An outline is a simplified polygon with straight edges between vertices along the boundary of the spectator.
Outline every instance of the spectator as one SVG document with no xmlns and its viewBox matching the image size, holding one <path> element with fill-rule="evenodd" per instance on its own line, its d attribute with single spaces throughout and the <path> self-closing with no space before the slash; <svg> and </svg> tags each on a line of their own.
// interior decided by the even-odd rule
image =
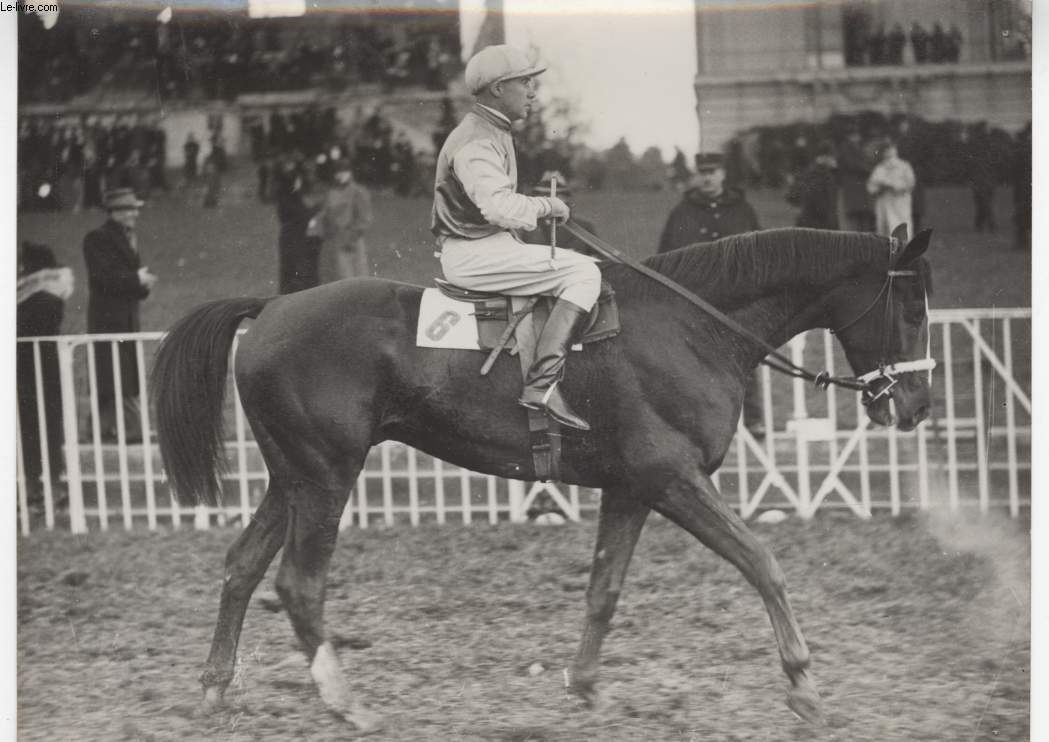
<svg viewBox="0 0 1049 742">
<path fill-rule="evenodd" d="M 932 33 L 929 40 L 930 50 L 930 61 L 933 63 L 942 63 L 948 61 L 949 53 L 948 45 L 949 41 L 947 35 L 939 22 L 934 24 Z"/>
<path fill-rule="evenodd" d="M 978 232 L 995 232 L 997 227 L 994 209 L 994 194 L 998 179 L 995 156 L 991 140 L 985 125 L 976 124 L 973 128 L 967 153 L 965 155 L 967 178 L 973 195 L 974 211 L 974 229 Z"/>
<path fill-rule="evenodd" d="M 838 210 L 838 200 L 839 190 L 836 171 L 837 164 L 832 143 L 823 141 L 817 148 L 815 159 L 805 171 L 801 173 L 788 192 L 787 201 L 801 208 L 795 224 L 799 227 L 833 230 L 839 229 Z"/>
<path fill-rule="evenodd" d="M 183 147 L 184 159 L 183 171 L 186 183 L 191 183 L 195 182 L 198 174 L 198 166 L 197 159 L 199 155 L 200 146 L 195 137 L 194 133 L 190 132 Z"/>
<path fill-rule="evenodd" d="M 1029 122 L 1017 136 L 1013 152 L 1010 171 L 1013 193 L 1014 249 L 1031 250 L 1032 200 L 1032 126 Z"/>
<path fill-rule="evenodd" d="M 946 57 L 945 61 L 955 63 L 959 61 L 963 38 L 960 30 L 956 24 L 952 23 L 947 36 L 946 45 Z"/>
<path fill-rule="evenodd" d="M 306 199 L 306 181 L 299 162 L 300 154 L 296 156 L 285 156 L 275 180 L 276 209 L 280 226 L 278 243 L 279 293 L 284 294 L 308 288 L 310 278 L 310 267 L 316 259 L 308 253 L 313 245 L 307 241 L 307 229 L 314 210 Z"/>
<path fill-rule="evenodd" d="M 871 167 L 863 146 L 861 134 L 857 127 L 851 125 L 847 131 L 846 141 L 842 143 L 837 159 L 839 180 L 844 214 L 846 219 L 847 228 L 853 231 L 867 232 L 874 230 L 874 215 L 870 197 L 867 191 L 866 186 Z"/>
<path fill-rule="evenodd" d="M 713 241 L 722 237 L 760 229 L 760 225 L 755 211 L 745 198 L 741 190 L 725 187 L 725 161 L 721 153 L 700 153 L 695 157 L 696 175 L 681 201 L 671 212 L 664 227 L 657 251 L 661 253 L 695 243 Z M 761 388 L 757 374 L 753 374 L 748 381 L 743 406 L 743 423 L 755 437 L 763 437 L 765 433 Z"/>
<path fill-rule="evenodd" d="M 868 41 L 869 57 L 870 64 L 873 66 L 884 65 L 889 61 L 887 57 L 887 38 L 884 25 L 882 23 L 870 37 Z"/>
<path fill-rule="evenodd" d="M 402 131 L 397 134 L 394 141 L 392 162 L 394 191 L 401 196 L 412 196 L 419 192 L 418 171 L 414 149 L 406 134 Z"/>
<path fill-rule="evenodd" d="M 888 237 L 899 224 L 906 224 L 909 235 L 913 235 L 912 203 L 911 196 L 916 180 L 910 164 L 899 158 L 895 144 L 890 140 L 885 140 L 879 145 L 880 161 L 867 180 L 867 191 L 875 197 L 876 232 Z"/>
<path fill-rule="evenodd" d="M 39 348 L 39 369 L 40 387 L 37 386 L 37 368 L 33 344 L 19 343 L 16 350 L 16 369 L 19 429 L 23 470 L 26 482 L 28 503 L 32 508 L 42 503 L 43 491 L 42 477 L 45 459 L 41 454 L 41 443 L 45 443 L 48 474 L 52 483 L 56 483 L 64 467 L 63 451 L 62 402 L 57 348 L 54 342 L 41 342 Z M 71 269 L 59 267 L 51 248 L 24 240 L 18 248 L 18 270 L 16 328 L 17 337 L 47 337 L 59 334 L 64 310 L 64 301 L 73 293 L 74 283 Z M 41 440 L 41 423 L 38 406 L 41 393 L 43 398 L 43 422 L 46 429 L 46 441 Z"/>
<path fill-rule="evenodd" d="M 910 164 L 915 174 L 915 185 L 912 195 L 912 220 L 915 233 L 921 230 L 925 213 L 925 186 L 929 171 L 928 163 L 929 159 L 926 149 L 922 144 L 917 132 L 913 128 L 910 121 L 907 117 L 902 117 L 896 125 L 896 140 L 898 155 Z"/>
<path fill-rule="evenodd" d="M 204 164 L 203 171 L 205 186 L 205 192 L 202 205 L 206 208 L 214 208 L 218 207 L 222 186 L 222 170 L 219 166 L 219 158 L 214 147 L 205 159 Z"/>
<path fill-rule="evenodd" d="M 900 23 L 895 23 L 887 37 L 886 42 L 886 62 L 891 65 L 903 65 L 904 49 L 906 45 L 906 35 L 902 26 Z"/>
<path fill-rule="evenodd" d="M 688 167 L 684 153 L 679 147 L 675 147 L 675 155 L 669 167 L 669 180 L 676 191 L 683 191 L 691 176 L 691 172 Z"/>
<path fill-rule="evenodd" d="M 89 286 L 87 329 L 91 333 L 131 333 L 140 331 L 139 303 L 146 298 L 157 281 L 157 277 L 141 264 L 135 230 L 140 208 L 143 204 L 130 188 L 118 188 L 107 193 L 103 200 L 109 217 L 103 225 L 87 234 L 83 246 Z M 110 344 L 105 342 L 95 343 L 95 364 L 100 410 L 100 424 L 103 440 L 114 441 L 117 435 L 116 389 L 116 372 L 119 376 L 127 443 L 142 441 L 138 410 L 139 380 L 136 346 L 133 341 L 117 342 L 119 369 L 114 369 Z"/>
<path fill-rule="evenodd" d="M 929 58 L 929 34 L 916 20 L 912 25 L 910 36 L 914 58 L 917 64 L 923 64 L 927 62 Z"/>
<path fill-rule="evenodd" d="M 332 274 L 331 265 L 334 260 L 334 272 L 337 278 L 365 277 L 370 275 L 367 247 L 364 237 L 373 220 L 371 198 L 367 189 L 354 181 L 351 165 L 346 159 L 340 159 L 335 166 L 335 182 L 326 194 L 319 211 L 310 222 L 310 233 L 322 239 L 328 276 Z"/>
</svg>

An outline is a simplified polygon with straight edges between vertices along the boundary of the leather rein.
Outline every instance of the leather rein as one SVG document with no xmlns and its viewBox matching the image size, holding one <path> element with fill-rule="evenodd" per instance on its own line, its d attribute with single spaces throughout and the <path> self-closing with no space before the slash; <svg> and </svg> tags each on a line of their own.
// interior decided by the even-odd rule
<svg viewBox="0 0 1049 742">
<path fill-rule="evenodd" d="M 757 344 L 768 352 L 762 362 L 780 373 L 810 381 L 819 389 L 825 389 L 832 385 L 861 392 L 864 406 L 886 395 L 891 397 L 893 387 L 899 383 L 898 375 L 905 373 L 932 370 L 937 363 L 927 353 L 924 359 L 888 364 L 884 360 L 889 347 L 894 281 L 897 277 L 919 275 L 915 270 L 889 270 L 884 284 L 872 302 L 859 315 L 830 333 L 837 334 L 855 324 L 873 310 L 883 296 L 885 297 L 885 314 L 883 323 L 882 358 L 877 369 L 855 377 L 832 376 L 827 370 L 815 374 L 796 364 L 767 342 L 686 288 L 607 243 L 570 219 L 562 224 L 563 228 L 607 259 L 623 264 L 661 284 L 711 316 L 730 329 Z M 890 260 L 899 248 L 899 240 L 895 237 L 889 238 Z M 879 391 L 874 388 L 878 381 L 888 382 Z"/>
</svg>

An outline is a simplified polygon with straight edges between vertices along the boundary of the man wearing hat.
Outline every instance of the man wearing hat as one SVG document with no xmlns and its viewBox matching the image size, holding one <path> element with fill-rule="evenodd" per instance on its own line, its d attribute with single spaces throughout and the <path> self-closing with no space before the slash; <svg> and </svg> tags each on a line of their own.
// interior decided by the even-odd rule
<svg viewBox="0 0 1049 742">
<path fill-rule="evenodd" d="M 323 239 L 323 261 L 327 269 L 321 272 L 326 280 L 356 277 L 365 277 L 370 275 L 366 242 L 364 236 L 373 219 L 370 193 L 366 188 L 355 181 L 350 163 L 343 157 L 333 163 L 334 182 L 327 192 L 319 211 L 310 222 L 307 234 Z"/>
<path fill-rule="evenodd" d="M 519 403 L 529 408 L 542 410 L 563 425 L 588 431 L 590 425 L 570 409 L 558 390 L 572 340 L 598 298 L 601 274 L 592 258 L 558 247 L 552 260 L 550 246 L 520 242 L 513 231 L 533 231 L 542 218 L 568 219 L 570 209 L 559 197 L 529 196 L 517 192 L 517 163 L 510 125 L 528 115 L 536 94 L 536 77 L 546 69 L 532 62 L 522 51 L 504 44 L 484 48 L 466 64 L 465 81 L 476 102 L 444 142 L 437 160 L 431 227 L 440 248 L 442 269 L 447 280 L 464 288 L 516 295 L 546 294 L 557 297 L 538 343 L 535 360 L 527 373 Z"/>
<path fill-rule="evenodd" d="M 695 243 L 710 242 L 728 236 L 761 229 L 756 213 L 739 189 L 725 187 L 726 172 L 724 156 L 720 153 L 698 153 L 695 159 L 697 172 L 686 189 L 681 202 L 671 211 L 660 238 L 658 252 L 662 253 Z M 744 425 L 757 437 L 765 436 L 760 386 L 757 375 L 753 374 L 748 383 L 744 400 Z"/>
<path fill-rule="evenodd" d="M 108 221 L 85 236 L 83 248 L 88 274 L 88 333 L 127 333 L 140 331 L 139 304 L 148 295 L 158 278 L 145 267 L 141 266 L 134 230 L 142 203 L 131 188 L 117 188 L 105 194 L 103 204 L 108 213 Z M 128 441 L 142 440 L 137 411 L 139 380 L 136 348 L 132 341 L 119 342 L 119 368 L 124 410 L 124 420 Z M 115 405 L 116 389 L 111 349 L 109 343 L 95 343 L 95 363 L 102 433 L 106 439 L 115 440 L 117 427 Z"/>
<path fill-rule="evenodd" d="M 755 212 L 739 190 L 725 187 L 726 170 L 724 156 L 720 153 L 700 153 L 695 158 L 697 172 L 685 190 L 682 200 L 671 212 L 665 225 L 659 243 L 658 252 L 665 252 L 695 243 L 713 241 L 722 237 L 761 229 Z"/>
</svg>

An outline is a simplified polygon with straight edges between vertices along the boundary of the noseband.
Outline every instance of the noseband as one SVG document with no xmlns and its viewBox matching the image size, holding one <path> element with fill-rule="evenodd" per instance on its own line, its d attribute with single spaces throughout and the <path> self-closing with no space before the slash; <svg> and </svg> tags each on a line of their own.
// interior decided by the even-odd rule
<svg viewBox="0 0 1049 742">
<path fill-rule="evenodd" d="M 936 362 L 931 356 L 930 339 L 927 339 L 927 348 L 926 357 L 918 360 L 893 363 L 886 363 L 891 337 L 894 280 L 899 277 L 919 277 L 918 270 L 897 270 L 889 269 L 881 288 L 869 305 L 858 315 L 844 325 L 830 331 L 833 336 L 854 325 L 874 309 L 884 295 L 884 310 L 882 324 L 882 347 L 877 369 L 867 372 L 856 377 L 862 393 L 862 403 L 867 406 L 884 396 L 893 397 L 893 388 L 899 383 L 899 374 L 925 371 L 930 372 L 936 367 Z M 899 248 L 899 240 L 890 236 L 890 263 Z M 878 381 L 888 382 L 876 391 L 875 387 Z M 926 295 L 926 317 L 928 314 L 928 300 Z"/>
</svg>

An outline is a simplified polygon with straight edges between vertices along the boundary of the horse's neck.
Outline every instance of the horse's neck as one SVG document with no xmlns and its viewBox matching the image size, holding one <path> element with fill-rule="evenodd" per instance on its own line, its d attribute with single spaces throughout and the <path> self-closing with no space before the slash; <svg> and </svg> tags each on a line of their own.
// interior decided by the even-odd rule
<svg viewBox="0 0 1049 742">
<path fill-rule="evenodd" d="M 773 348 L 778 348 L 797 335 L 812 329 L 826 326 L 826 319 L 820 291 L 814 290 L 799 291 L 793 292 L 775 292 L 764 295 L 729 314 L 742 326 Z M 766 356 L 769 349 L 752 342 L 741 347 L 741 366 L 755 366 Z"/>
</svg>

